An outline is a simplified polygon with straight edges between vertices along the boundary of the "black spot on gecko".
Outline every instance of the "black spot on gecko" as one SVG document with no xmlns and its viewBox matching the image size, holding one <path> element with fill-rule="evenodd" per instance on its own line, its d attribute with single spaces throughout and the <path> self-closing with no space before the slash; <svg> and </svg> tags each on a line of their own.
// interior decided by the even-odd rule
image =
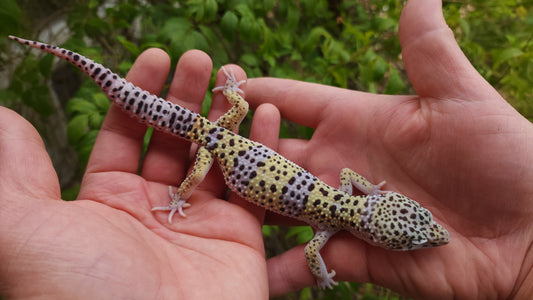
<svg viewBox="0 0 533 300">
<path fill-rule="evenodd" d="M 333 218 L 334 216 L 335 218 L 335 215 L 337 207 L 334 205 L 333 205 L 329 207 L 329 210 Z"/>
<path fill-rule="evenodd" d="M 294 184 L 294 183 L 296 179 L 295 177 L 291 177 L 288 182 L 290 185 Z"/>
<path fill-rule="evenodd" d="M 252 171 L 249 176 L 249 178 L 250 180 L 256 177 L 257 174 L 256 171 Z"/>
</svg>

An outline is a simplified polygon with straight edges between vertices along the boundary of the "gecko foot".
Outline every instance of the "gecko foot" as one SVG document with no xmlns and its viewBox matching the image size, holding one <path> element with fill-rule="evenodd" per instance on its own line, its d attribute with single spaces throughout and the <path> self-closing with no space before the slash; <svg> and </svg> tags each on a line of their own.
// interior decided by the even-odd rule
<svg viewBox="0 0 533 300">
<path fill-rule="evenodd" d="M 172 223 L 172 219 L 175 213 L 177 212 L 183 217 L 187 217 L 185 213 L 184 214 L 183 209 L 191 206 L 192 205 L 188 203 L 187 204 L 186 199 L 180 199 L 177 193 L 174 193 L 171 186 L 169 186 L 169 193 L 172 200 L 169 206 L 158 207 L 154 207 L 153 206 L 152 211 L 169 211 L 168 221 L 171 225 Z"/>
<path fill-rule="evenodd" d="M 331 289 L 333 289 L 333 285 L 334 286 L 338 285 L 338 282 L 334 281 L 333 278 L 335 275 L 336 273 L 333 269 L 332 271 L 322 278 L 317 278 L 317 282 L 318 286 L 322 289 L 324 289 L 327 287 Z"/>
<path fill-rule="evenodd" d="M 223 86 L 216 87 L 212 89 L 213 92 L 218 91 L 224 91 L 222 92 L 229 91 L 230 91 L 242 93 L 244 92 L 238 87 L 242 84 L 246 82 L 246 80 L 237 81 L 232 68 L 231 70 L 230 68 L 230 72 L 229 74 L 224 66 L 223 65 L 222 69 L 227 79 L 225 85 Z"/>
</svg>

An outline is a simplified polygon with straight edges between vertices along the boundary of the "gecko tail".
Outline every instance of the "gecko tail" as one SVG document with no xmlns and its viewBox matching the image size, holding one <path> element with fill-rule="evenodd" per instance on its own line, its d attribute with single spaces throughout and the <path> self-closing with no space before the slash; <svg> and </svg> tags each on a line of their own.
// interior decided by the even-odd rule
<svg viewBox="0 0 533 300">
<path fill-rule="evenodd" d="M 89 76 L 100 88 L 112 102 L 118 106 L 126 113 L 139 121 L 157 129 L 203 145 L 205 141 L 198 138 L 194 135 L 189 134 L 193 127 L 193 123 L 199 120 L 206 124 L 211 124 L 208 120 L 203 118 L 198 114 L 188 109 L 165 100 L 138 87 L 122 78 L 118 75 L 102 65 L 78 53 L 56 46 L 40 42 L 25 39 L 10 35 L 9 38 L 15 41 L 52 54 L 72 64 Z"/>
</svg>

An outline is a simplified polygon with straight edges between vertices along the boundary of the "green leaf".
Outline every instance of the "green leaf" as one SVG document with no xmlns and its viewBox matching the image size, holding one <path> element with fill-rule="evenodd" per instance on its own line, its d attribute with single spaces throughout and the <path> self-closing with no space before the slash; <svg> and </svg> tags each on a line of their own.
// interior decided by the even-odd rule
<svg viewBox="0 0 533 300">
<path fill-rule="evenodd" d="M 0 89 L 0 103 L 2 103 L 6 106 L 10 105 L 20 98 L 18 96 L 18 95 L 19 94 L 15 93 L 9 89 Z"/>
<path fill-rule="evenodd" d="M 210 21 L 214 19 L 218 10 L 218 5 L 216 0 L 206 0 L 205 3 L 205 16 L 204 21 Z"/>
<path fill-rule="evenodd" d="M 264 236 L 271 236 L 273 234 L 277 233 L 279 231 L 279 227 L 275 225 L 263 225 L 262 228 L 262 232 Z"/>
<path fill-rule="evenodd" d="M 304 39 L 301 50 L 304 53 L 308 53 L 320 46 L 322 37 L 323 38 L 327 39 L 331 37 L 330 36 L 329 32 L 324 28 L 320 26 L 316 26 L 318 27 L 313 28 L 308 35 Z"/>
<path fill-rule="evenodd" d="M 247 16 L 243 16 L 240 21 L 239 26 L 239 30 L 241 34 L 242 39 L 247 42 L 254 42 L 259 40 L 263 37 L 262 36 L 260 25 L 259 25 L 254 17 Z"/>
<path fill-rule="evenodd" d="M 496 56 L 494 62 L 494 68 L 496 68 L 503 63 L 507 61 L 520 56 L 524 54 L 520 49 L 514 48 L 508 48 L 496 54 Z"/>
<path fill-rule="evenodd" d="M 300 12 L 298 8 L 294 5 L 289 5 L 287 11 L 287 15 L 286 22 L 284 22 L 284 27 L 288 30 L 293 30 L 297 27 L 300 20 Z"/>
<path fill-rule="evenodd" d="M 24 21 L 28 21 L 27 18 L 22 17 L 21 10 L 16 0 L 2 0 L 2 4 L 0 6 L 0 33 L 3 37 L 9 34 L 19 34 L 22 27 Z M 4 41 L 7 41 L 7 39 L 3 39 L 5 40 L 0 44 L 4 44 Z"/>
<path fill-rule="evenodd" d="M 97 7 L 98 7 L 99 3 L 99 1 L 97 0 L 90 0 L 88 6 L 88 8 L 93 9 Z"/>
<path fill-rule="evenodd" d="M 123 61 L 119 64 L 118 71 L 119 69 L 119 73 L 122 73 L 126 74 L 131 68 L 133 64 L 133 62 L 131 61 Z"/>
<path fill-rule="evenodd" d="M 105 94 L 98 92 L 100 93 L 97 93 L 93 94 L 93 97 L 94 103 L 98 109 L 103 112 L 107 112 L 110 106 L 110 101 L 105 95 Z"/>
<path fill-rule="evenodd" d="M 223 16 L 220 23 L 220 28 L 222 33 L 224 37 L 230 41 L 233 41 L 235 38 L 239 21 L 239 20 L 236 14 L 231 11 L 227 11 Z"/>
<path fill-rule="evenodd" d="M 69 101 L 68 106 L 68 111 L 72 113 L 77 112 L 77 113 L 86 114 L 92 113 L 97 111 L 97 108 L 95 104 L 82 98 L 73 98 Z"/>
<path fill-rule="evenodd" d="M 35 85 L 29 89 L 24 92 L 22 98 L 25 104 L 33 108 L 39 115 L 44 116 L 48 116 L 53 112 L 53 108 L 51 104 L 50 92 L 47 86 L 41 85 Z"/>
<path fill-rule="evenodd" d="M 310 287 L 306 287 L 300 291 L 300 295 L 299 298 L 301 300 L 313 299 L 313 296 L 312 291 Z"/>
<path fill-rule="evenodd" d="M 159 35 L 161 37 L 165 40 L 178 41 L 178 42 L 183 39 L 185 34 L 189 31 L 191 25 L 189 21 L 185 19 L 180 17 L 170 19 L 165 22 L 163 28 L 160 30 Z"/>
<path fill-rule="evenodd" d="M 262 7 L 264 10 L 269 11 L 273 9 L 276 4 L 277 1 L 275 0 L 263 0 Z"/>
<path fill-rule="evenodd" d="M 241 57 L 241 61 L 248 66 L 253 67 L 258 66 L 259 64 L 259 60 L 256 55 L 255 55 L 251 53 L 246 53 Z"/>
<path fill-rule="evenodd" d="M 207 26 L 201 25 L 199 25 L 200 33 L 202 34 L 208 45 L 215 45 L 219 43 L 220 41 L 220 39 L 214 31 L 214 30 Z M 207 46 L 208 48 L 210 47 L 208 46 Z"/>
<path fill-rule="evenodd" d="M 374 81 L 378 81 L 382 79 L 389 68 L 387 63 L 384 59 L 380 57 L 376 57 L 376 58 L 373 64 L 373 79 Z"/>
<path fill-rule="evenodd" d="M 292 226 L 288 231 L 286 235 L 286 239 L 291 237 L 296 236 L 298 243 L 301 244 L 306 242 L 312 239 L 314 235 L 312 228 L 309 226 Z"/>
<path fill-rule="evenodd" d="M 66 201 L 69 201 L 76 200 L 79 193 L 80 188 L 80 184 L 77 184 L 69 188 L 65 189 L 61 191 L 61 198 Z"/>
<path fill-rule="evenodd" d="M 93 148 L 97 136 L 99 131 L 97 130 L 90 130 L 90 131 L 83 135 L 79 141 L 75 144 L 75 147 L 77 151 L 80 162 L 84 165 L 86 164 L 89 158 L 91 152 Z"/>
<path fill-rule="evenodd" d="M 333 76 L 338 87 L 347 88 L 347 72 L 346 68 L 335 68 L 331 73 Z"/>
<path fill-rule="evenodd" d="M 90 34 L 88 35 L 97 36 L 102 35 L 103 32 L 107 32 L 111 30 L 109 23 L 105 22 L 106 21 L 98 17 L 93 17 L 87 20 L 85 30 Z"/>
<path fill-rule="evenodd" d="M 54 58 L 54 56 L 52 55 L 46 55 L 40 60 L 39 61 L 39 70 L 42 75 L 47 78 L 48 78 L 51 76 L 52 70 L 52 66 Z"/>
<path fill-rule="evenodd" d="M 75 144 L 84 136 L 87 130 L 88 126 L 88 115 L 84 114 L 82 115 L 75 116 L 72 120 L 71 119 L 67 126 L 67 138 L 70 144 L 74 145 Z"/>
<path fill-rule="evenodd" d="M 401 93 L 405 91 L 405 84 L 402 79 L 399 73 L 396 69 L 391 67 L 389 71 L 389 76 L 386 87 L 385 92 L 387 94 L 392 95 Z"/>
<path fill-rule="evenodd" d="M 140 49 L 133 43 L 127 40 L 124 36 L 120 35 L 119 34 L 116 38 L 129 52 L 135 56 L 138 56 L 140 53 Z"/>
<path fill-rule="evenodd" d="M 187 36 L 183 42 L 184 47 L 185 45 L 185 50 L 194 49 L 198 49 L 208 52 L 209 48 L 208 44 L 205 38 L 200 32 L 196 31 L 191 31 Z"/>
<path fill-rule="evenodd" d="M 106 116 L 98 113 L 92 113 L 88 115 L 88 124 L 89 128 L 94 129 L 100 129 L 103 123 L 103 121 L 105 117 Z"/>
</svg>

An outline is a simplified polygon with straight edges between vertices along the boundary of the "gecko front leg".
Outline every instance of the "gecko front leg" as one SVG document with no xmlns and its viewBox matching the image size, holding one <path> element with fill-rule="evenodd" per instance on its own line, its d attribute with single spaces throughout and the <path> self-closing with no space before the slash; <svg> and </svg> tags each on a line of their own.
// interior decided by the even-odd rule
<svg viewBox="0 0 533 300">
<path fill-rule="evenodd" d="M 380 189 L 387 181 L 383 181 L 376 185 L 372 184 L 369 180 L 352 170 L 348 168 L 342 168 L 340 176 L 340 183 L 339 190 L 343 191 L 350 195 L 352 195 L 353 190 L 352 185 L 356 187 L 359 190 L 367 195 L 385 194 L 389 192 Z"/>
</svg>

